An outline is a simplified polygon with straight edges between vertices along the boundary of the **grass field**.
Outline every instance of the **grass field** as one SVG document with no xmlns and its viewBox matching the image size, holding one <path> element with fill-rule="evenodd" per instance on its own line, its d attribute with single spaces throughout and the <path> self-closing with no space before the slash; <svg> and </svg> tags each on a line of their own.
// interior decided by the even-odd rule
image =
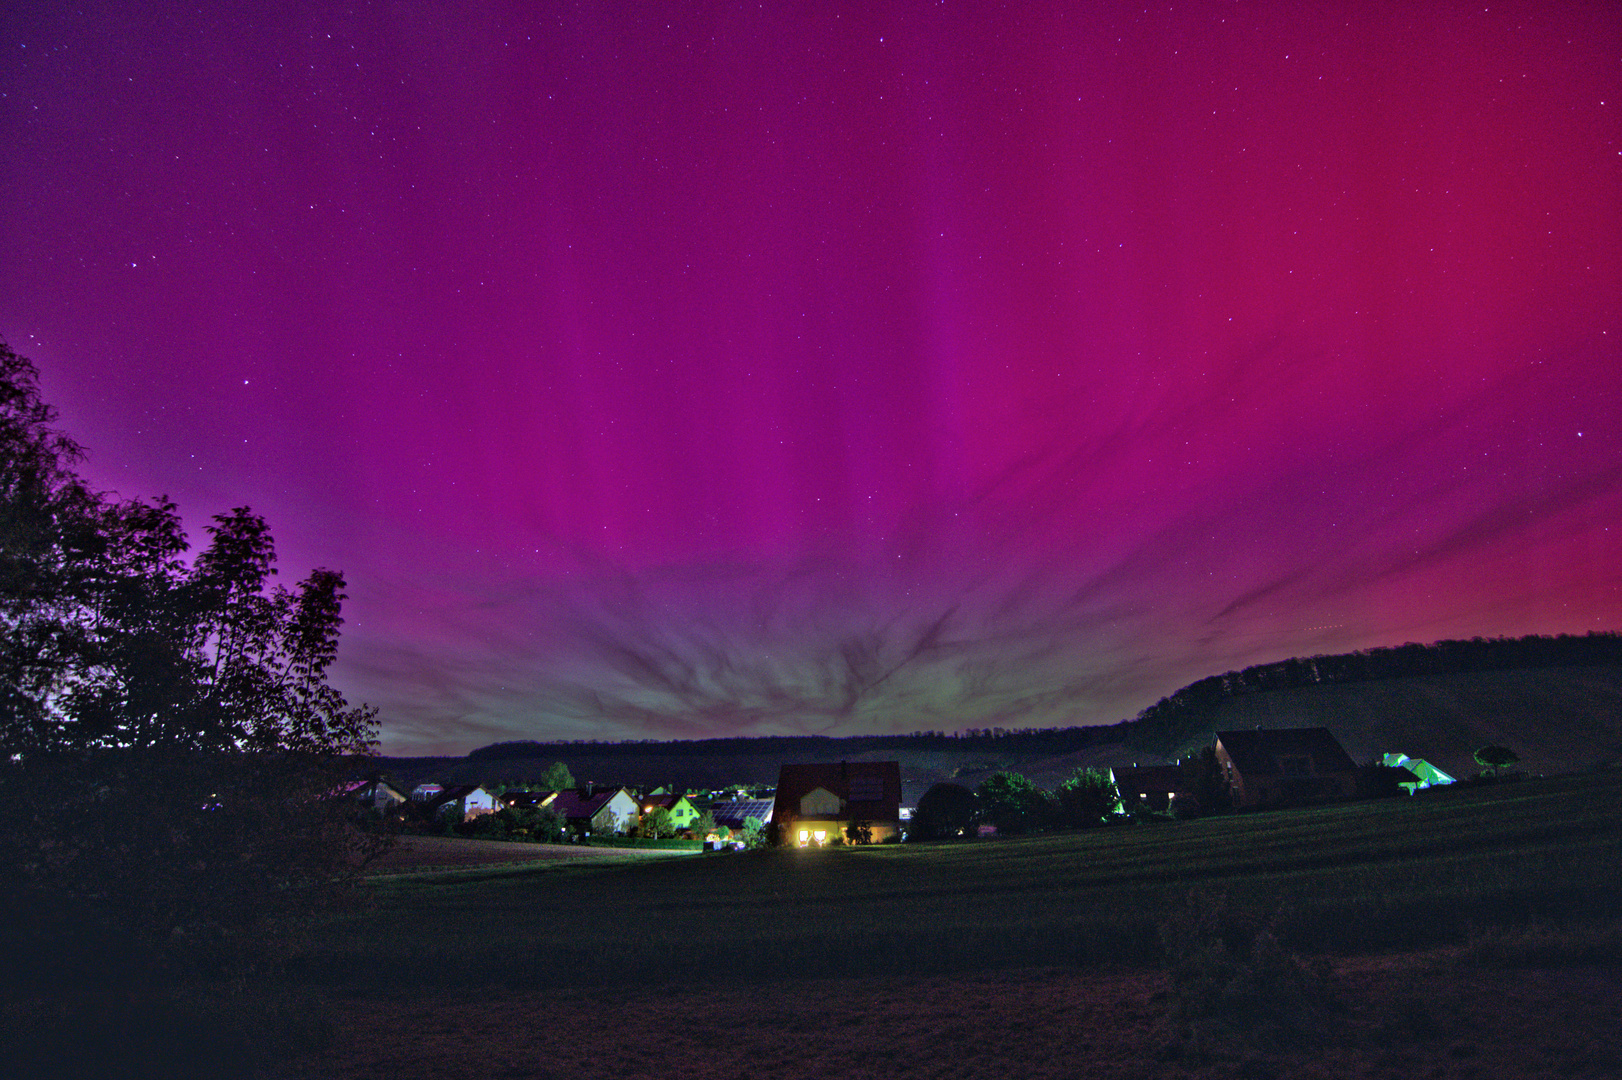
<svg viewBox="0 0 1622 1080">
<path fill-rule="evenodd" d="M 277 978 L 178 986 L 168 995 L 94 987 L 5 1006 L 25 1052 L 0 1060 L 0 1075 L 29 1075 L 30 1061 L 91 1075 L 155 1076 L 215 1076 L 223 1065 L 268 1077 L 547 1077 L 591 1069 L 621 1077 L 1002 1077 L 1613 1077 L 1622 1073 L 1614 1032 L 1622 1022 L 1622 772 L 1613 771 L 1302 810 L 954 844 L 655 857 L 633 852 L 387 874 L 373 880 L 366 908 L 323 926 Z M 111 1048 L 76 1036 L 91 1028 L 123 1032 Z M 1265 954 L 1258 928 L 1274 926 L 1281 949 Z M 501 858 L 489 844 L 461 863 Z"/>
<path fill-rule="evenodd" d="M 1616 914 L 1615 892 L 1595 884 L 1622 880 L 1622 772 L 1428 792 L 1418 797 L 1057 835 L 951 844 L 812 850 L 473 870 L 376 882 L 373 910 L 326 932 L 301 967 L 309 979 L 337 984 L 360 964 L 375 963 L 425 988 L 520 980 L 542 971 L 557 986 L 848 976 L 939 974 L 1038 965 L 1153 965 L 1159 959 L 1159 927 L 1194 896 L 1275 920 L 1280 939 L 1294 951 L 1343 955 L 1457 944 L 1490 928 L 1583 922 Z"/>
</svg>

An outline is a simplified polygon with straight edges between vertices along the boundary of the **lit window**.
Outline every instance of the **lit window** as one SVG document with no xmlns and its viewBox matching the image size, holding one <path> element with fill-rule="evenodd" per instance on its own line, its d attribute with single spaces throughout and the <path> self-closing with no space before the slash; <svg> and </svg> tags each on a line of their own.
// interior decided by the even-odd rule
<svg viewBox="0 0 1622 1080">
<path fill-rule="evenodd" d="M 815 841 L 819 846 L 826 842 L 827 835 L 826 831 L 822 830 L 817 830 L 814 834 Z"/>
<path fill-rule="evenodd" d="M 804 846 L 808 843 L 809 837 L 809 832 L 805 830 L 801 830 L 798 835 L 799 846 Z"/>
</svg>

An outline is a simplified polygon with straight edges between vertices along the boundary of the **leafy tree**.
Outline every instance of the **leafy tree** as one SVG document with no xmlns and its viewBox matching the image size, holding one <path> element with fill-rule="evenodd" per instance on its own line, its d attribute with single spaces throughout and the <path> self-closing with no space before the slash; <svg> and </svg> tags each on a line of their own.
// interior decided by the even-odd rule
<svg viewBox="0 0 1622 1080">
<path fill-rule="evenodd" d="M 567 820 L 561 812 L 551 807 L 542 807 L 528 812 L 529 817 L 527 823 L 533 837 L 537 842 L 558 843 L 565 841 L 569 831 Z"/>
<path fill-rule="evenodd" d="M 976 788 L 976 794 L 982 818 L 995 825 L 999 833 L 1018 834 L 1029 832 L 1042 826 L 1050 816 L 1051 798 L 1027 778 L 1019 773 L 1003 771 L 992 774 Z"/>
<path fill-rule="evenodd" d="M 716 831 L 717 826 L 712 812 L 706 809 L 700 813 L 690 822 L 688 827 L 696 838 L 703 840 L 710 834 Z"/>
<path fill-rule="evenodd" d="M 558 761 L 548 768 L 538 781 L 538 787 L 545 791 L 562 791 L 576 787 L 575 781 L 566 765 Z"/>
<path fill-rule="evenodd" d="M 267 942 L 290 915 L 337 896 L 336 887 L 377 847 L 379 833 L 354 829 L 348 800 L 334 796 L 346 755 L 369 753 L 375 745 L 375 711 L 351 706 L 325 679 L 337 649 L 344 581 L 335 571 L 316 570 L 294 591 L 269 586 L 276 554 L 267 525 L 245 507 L 214 518 L 207 547 L 187 566 L 188 545 L 175 505 L 166 499 L 122 501 L 94 491 L 74 472 L 83 451 L 54 428 L 57 413 L 40 399 L 33 365 L 0 343 L 0 814 L 17 825 L 0 834 L 0 871 L 12 886 L 39 894 L 43 903 L 86 903 L 106 917 L 203 963 L 221 957 L 225 942 Z"/>
<path fill-rule="evenodd" d="M 1205 745 L 1199 753 L 1184 759 L 1183 770 L 1185 789 L 1195 797 L 1198 814 L 1221 813 L 1232 809 L 1232 794 L 1230 786 L 1212 745 Z M 1179 813 L 1185 812 L 1180 805 Z"/>
<path fill-rule="evenodd" d="M 637 827 L 637 835 L 651 839 L 657 839 L 673 837 L 676 831 L 668 808 L 660 806 L 643 813 Z"/>
<path fill-rule="evenodd" d="M 870 823 L 863 821 L 852 821 L 845 827 L 845 838 L 851 845 L 866 845 L 872 843 L 872 828 Z"/>
<path fill-rule="evenodd" d="M 1475 751 L 1474 758 L 1489 774 L 1495 776 L 1519 762 L 1519 756 L 1506 746 L 1489 745 Z"/>
<path fill-rule="evenodd" d="M 741 831 L 741 836 L 746 848 L 752 850 L 765 845 L 766 839 L 764 824 L 760 819 L 753 816 L 746 816 Z"/>
<path fill-rule="evenodd" d="M 974 824 L 978 811 L 978 802 L 974 792 L 960 784 L 942 781 L 929 788 L 920 799 L 908 830 L 908 838 L 914 840 L 931 840 L 957 837 Z"/>
<path fill-rule="evenodd" d="M 1059 819 L 1068 825 L 1083 827 L 1098 825 L 1119 809 L 1120 800 L 1114 784 L 1107 773 L 1093 768 L 1076 768 L 1072 775 L 1061 783 L 1054 793 L 1058 806 Z"/>
</svg>

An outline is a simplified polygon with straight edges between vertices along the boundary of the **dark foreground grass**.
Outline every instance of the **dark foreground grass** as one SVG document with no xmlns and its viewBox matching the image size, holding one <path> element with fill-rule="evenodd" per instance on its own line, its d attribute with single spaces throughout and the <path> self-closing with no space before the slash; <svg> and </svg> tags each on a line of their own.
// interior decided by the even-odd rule
<svg viewBox="0 0 1622 1080">
<path fill-rule="evenodd" d="M 1495 994 L 1479 987 L 1561 967 L 1616 970 L 1622 951 L 1614 894 L 1622 875 L 1622 771 L 1303 810 L 972 843 L 652 858 L 631 852 L 589 864 L 560 862 L 378 878 L 365 909 L 318 928 L 275 975 L 228 982 L 165 975 L 157 960 L 61 911 L 43 919 L 19 896 L 0 936 L 0 1076 L 287 1077 L 285 1062 L 306 1062 L 305 1076 L 446 1075 L 551 1075 L 534 1062 L 489 1074 L 487 1057 L 468 1056 L 468 1031 L 534 1055 L 540 1010 L 564 1011 L 569 1043 L 585 1030 L 620 1041 L 598 1048 L 650 1076 L 668 1071 L 671 1038 L 699 1038 L 710 1027 L 679 1024 L 722 996 L 740 1010 L 778 1000 L 788 1028 L 760 1027 L 739 1062 L 777 1054 L 784 1062 L 760 1075 L 932 1075 L 961 1057 L 965 1029 L 994 1041 L 978 1075 L 1074 1075 L 1067 1066 L 1029 1072 L 1030 1055 L 1070 1019 L 1035 1020 L 1014 1008 L 984 1030 L 964 1025 L 1028 973 L 1040 1001 L 1055 987 L 1103 1046 L 1121 1030 L 1138 1032 L 1115 1049 L 1160 1076 L 1145 1051 L 1204 1062 L 1229 1031 L 1236 1045 L 1347 1024 L 1372 1040 L 1432 1038 Z M 1396 1014 L 1333 1011 L 1325 955 L 1342 971 L 1449 945 L 1471 997 L 1432 985 Z M 916 1069 L 794 1071 L 829 1046 L 815 986 L 907 1003 L 892 1032 L 869 1024 L 860 1008 L 841 1021 L 874 1033 L 863 1054 L 907 1045 Z M 1617 1058 L 1562 1044 L 1542 1057 L 1580 1063 L 1560 1076 L 1614 1076 Z M 638 1001 L 645 1025 L 598 1005 L 598 986 Z M 1579 1004 L 1614 988 L 1607 974 L 1593 993 L 1558 982 L 1550 991 Z M 721 1062 L 720 1046 L 681 1044 L 686 1061 Z M 1395 1060 L 1388 1070 L 1333 1075 L 1412 1075 L 1412 1062 Z M 1266 1075 L 1321 1075 L 1298 1072 L 1293 1058 Z"/>
<path fill-rule="evenodd" d="M 482 984 L 580 986 L 948 973 L 1050 965 L 1153 965 L 1161 959 L 1161 926 L 1190 899 L 1225 897 L 1228 908 L 1269 919 L 1280 943 L 1296 952 L 1346 954 L 1429 948 L 1535 927 L 1545 936 L 1615 915 L 1611 884 L 1622 879 L 1622 772 L 1427 793 L 1407 799 L 974 843 L 801 851 L 781 850 L 587 867 L 545 867 L 424 875 L 376 883 L 372 910 L 328 927 L 291 971 L 310 985 L 335 989 L 383 974 L 401 992 Z"/>
</svg>

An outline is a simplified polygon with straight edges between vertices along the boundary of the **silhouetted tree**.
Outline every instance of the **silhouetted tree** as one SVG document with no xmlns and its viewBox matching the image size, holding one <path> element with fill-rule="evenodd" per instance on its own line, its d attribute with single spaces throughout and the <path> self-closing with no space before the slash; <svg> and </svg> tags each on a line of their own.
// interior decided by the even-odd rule
<svg viewBox="0 0 1622 1080">
<path fill-rule="evenodd" d="M 654 807 L 653 809 L 643 813 L 636 828 L 636 835 L 650 839 L 666 838 L 675 836 L 675 829 L 671 819 L 670 811 L 664 807 Z"/>
<path fill-rule="evenodd" d="M 978 803 L 974 792 L 960 784 L 944 782 L 931 786 L 919 800 L 907 831 L 908 840 L 933 840 L 957 837 L 974 824 L 978 810 Z"/>
<path fill-rule="evenodd" d="M 0 833 L 0 871 L 11 886 L 90 904 L 104 916 L 199 959 L 218 955 L 227 939 L 265 941 L 264 928 L 323 898 L 373 846 L 376 836 L 352 828 L 347 801 L 334 795 L 345 755 L 370 753 L 375 744 L 375 711 L 351 707 L 325 679 L 337 649 L 344 582 L 337 572 L 318 569 L 294 591 L 268 587 L 276 554 L 266 524 L 244 507 L 214 518 L 209 544 L 189 567 L 183 559 L 188 546 L 175 506 L 166 499 L 121 501 L 92 491 L 74 471 L 83 451 L 53 427 L 57 413 L 40 400 L 34 366 L 0 343 L 0 814 L 15 825 Z"/>
<path fill-rule="evenodd" d="M 1206 745 L 1200 752 L 1185 759 L 1182 764 L 1185 790 L 1194 796 L 1199 815 L 1224 812 L 1232 808 L 1232 791 L 1215 752 L 1214 746 Z"/>
<path fill-rule="evenodd" d="M 1119 809 L 1120 799 L 1114 783 L 1108 774 L 1100 770 L 1089 768 L 1077 768 L 1070 777 L 1064 780 L 1054 792 L 1060 821 L 1069 826 L 1086 827 L 1100 824 Z"/>
<path fill-rule="evenodd" d="M 1488 745 L 1475 751 L 1474 758 L 1489 774 L 1495 776 L 1519 762 L 1519 756 L 1507 747 L 1496 745 Z"/>
<path fill-rule="evenodd" d="M 998 833 L 1019 834 L 1039 828 L 1051 817 L 1051 797 L 1026 777 L 1018 773 L 1004 771 L 992 774 L 975 789 L 982 819 L 997 827 Z"/>
<path fill-rule="evenodd" d="M 573 788 L 577 785 L 567 766 L 561 762 L 557 762 L 548 768 L 539 780 L 538 785 L 541 790 L 550 791 L 561 791 Z"/>
</svg>

